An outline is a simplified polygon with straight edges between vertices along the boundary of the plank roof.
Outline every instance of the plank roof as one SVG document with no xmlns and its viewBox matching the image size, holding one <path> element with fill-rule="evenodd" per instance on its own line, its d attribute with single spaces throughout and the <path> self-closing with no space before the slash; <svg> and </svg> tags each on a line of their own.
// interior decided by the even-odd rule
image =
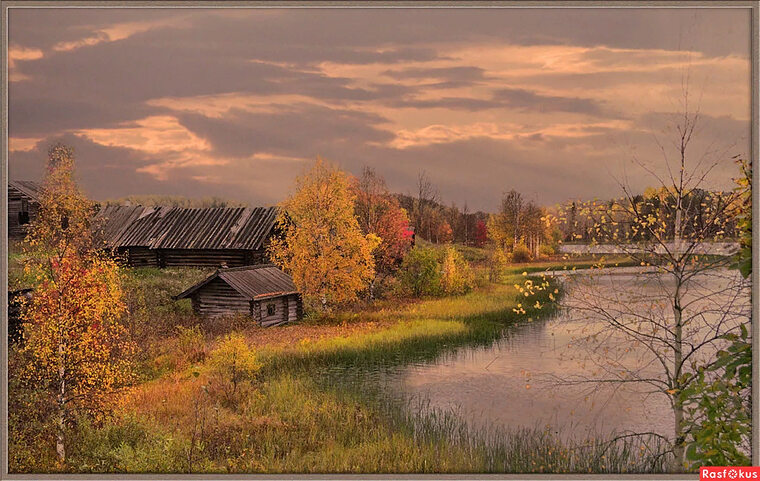
<svg viewBox="0 0 760 481">
<path fill-rule="evenodd" d="M 209 277 L 174 297 L 176 299 L 182 299 L 187 298 L 207 284 L 218 278 L 222 280 L 248 300 L 259 300 L 299 293 L 290 276 L 275 266 L 270 264 L 260 265 L 219 269 Z"/>
<path fill-rule="evenodd" d="M 25 196 L 30 198 L 35 201 L 39 202 L 42 191 L 42 185 L 40 182 L 28 180 L 12 180 L 8 182 L 8 186 L 17 190 Z"/>
<path fill-rule="evenodd" d="M 99 214 L 105 221 L 104 233 L 107 243 L 113 247 L 145 247 L 153 249 L 227 249 L 256 250 L 262 248 L 265 241 L 274 227 L 278 212 L 277 207 L 190 208 L 128 206 L 108 206 Z"/>
</svg>

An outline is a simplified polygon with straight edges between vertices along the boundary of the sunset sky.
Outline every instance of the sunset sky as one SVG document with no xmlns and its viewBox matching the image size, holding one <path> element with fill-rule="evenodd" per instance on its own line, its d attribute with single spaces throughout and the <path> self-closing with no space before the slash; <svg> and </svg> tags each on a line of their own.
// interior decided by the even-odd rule
<svg viewBox="0 0 760 481">
<path fill-rule="evenodd" d="M 636 190 L 655 183 L 633 161 L 634 157 L 656 172 L 665 172 L 663 152 L 670 157 L 673 115 L 681 111 L 682 81 L 688 77 L 691 109 L 700 108 L 700 124 L 690 156 L 694 160 L 749 154 L 750 112 L 750 10 L 738 8 L 688 9 L 476 9 L 321 9 L 120 9 L 11 8 L 9 15 L 9 178 L 41 179 L 48 145 L 60 140 L 75 147 L 79 178 L 86 192 L 97 200 L 134 194 L 213 195 L 260 204 L 278 203 L 291 191 L 293 179 L 319 154 L 357 175 L 366 164 L 384 176 L 392 191 L 413 193 L 418 172 L 426 170 L 446 203 L 468 203 L 470 209 L 495 210 L 502 192 L 514 188 L 545 206 L 571 198 L 610 197 L 621 193 L 616 181 L 625 177 Z M 708 178 L 711 187 L 728 188 L 736 167 L 728 160 Z"/>
</svg>

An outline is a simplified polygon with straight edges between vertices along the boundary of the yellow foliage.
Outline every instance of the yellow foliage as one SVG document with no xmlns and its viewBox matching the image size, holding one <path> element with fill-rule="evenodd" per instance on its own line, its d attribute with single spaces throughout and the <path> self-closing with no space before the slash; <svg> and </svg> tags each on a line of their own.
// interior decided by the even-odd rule
<svg viewBox="0 0 760 481">
<path fill-rule="evenodd" d="M 352 301 L 374 276 L 374 262 L 371 250 L 378 245 L 376 236 L 363 237 L 354 213 L 354 197 L 347 174 L 318 157 L 311 170 L 296 180 L 296 193 L 284 202 L 278 224 L 284 233 L 283 239 L 274 239 L 270 244 L 269 251 L 273 261 L 292 275 L 296 285 L 308 300 L 320 302 L 324 310 L 327 306 Z"/>
<path fill-rule="evenodd" d="M 261 367 L 254 351 L 250 349 L 244 337 L 240 334 L 230 334 L 224 338 L 217 348 L 212 351 L 209 364 L 212 370 L 212 376 L 222 387 L 228 400 L 233 400 L 237 392 L 239 383 L 244 380 L 249 380 L 254 377 Z"/>
<path fill-rule="evenodd" d="M 441 286 L 443 291 L 448 294 L 462 294 L 472 289 L 474 282 L 474 276 L 470 267 L 458 251 L 449 245 L 446 249 L 442 265 Z"/>
</svg>

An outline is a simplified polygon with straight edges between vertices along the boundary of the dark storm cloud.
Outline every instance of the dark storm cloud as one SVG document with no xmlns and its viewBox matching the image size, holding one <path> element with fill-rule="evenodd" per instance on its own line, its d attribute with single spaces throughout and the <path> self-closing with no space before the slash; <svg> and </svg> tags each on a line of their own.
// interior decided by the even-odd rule
<svg viewBox="0 0 760 481">
<path fill-rule="evenodd" d="M 306 151 L 312 155 L 324 152 L 327 146 L 345 147 L 346 143 L 362 144 L 368 142 L 390 141 L 394 134 L 377 127 L 386 120 L 376 115 L 346 110 L 334 109 L 310 105 L 274 105 L 274 113 L 258 113 L 232 109 L 223 119 L 211 118 L 196 114 L 178 114 L 179 122 L 197 135 L 209 141 L 216 152 L 229 156 L 242 157 L 261 152 L 273 152 L 293 156 L 301 156 Z"/>
<path fill-rule="evenodd" d="M 509 88 L 497 90 L 494 94 L 494 99 L 501 102 L 506 106 L 518 109 L 524 109 L 542 112 L 560 111 L 598 116 L 609 116 L 610 112 L 598 102 L 592 99 L 584 98 L 576 98 L 542 95 L 535 92 L 523 89 Z"/>
<path fill-rule="evenodd" d="M 11 83 L 9 90 L 10 109 L 14 114 L 10 123 L 11 135 L 28 136 L 49 132 L 56 127 L 60 130 L 76 128 L 104 127 L 162 111 L 143 104 L 147 100 L 165 97 L 181 97 L 241 92 L 258 95 L 287 94 L 309 95 L 315 98 L 349 102 L 400 97 L 414 92 L 413 88 L 390 83 L 373 83 L 366 88 L 350 87 L 348 79 L 324 76 L 321 72 L 286 67 L 260 61 L 257 52 L 277 57 L 263 46 L 249 47 L 252 39 L 240 38 L 237 44 L 229 31 L 215 31 L 215 37 L 225 39 L 209 47 L 207 41 L 199 41 L 199 32 L 172 28 L 167 30 L 149 30 L 116 42 L 107 42 L 66 52 L 47 53 L 41 60 L 23 63 L 18 71 L 30 79 Z M 417 58 L 423 54 L 420 49 L 401 48 L 382 54 L 367 53 L 366 61 L 392 58 Z M 310 51 L 306 45 L 299 50 Z"/>
<path fill-rule="evenodd" d="M 84 99 L 78 100 L 71 100 L 64 97 L 55 97 L 31 96 L 19 98 L 14 89 L 10 89 L 15 92 L 9 96 L 9 102 L 13 116 L 13 121 L 9 123 L 9 136 L 34 137 L 47 135 L 53 132 L 58 132 L 66 130 L 76 130 L 94 127 L 103 128 L 109 128 L 125 122 L 136 120 L 161 110 L 141 104 L 134 104 L 126 102 L 107 102 Z"/>
<path fill-rule="evenodd" d="M 415 68 L 409 68 L 397 70 L 386 70 L 382 74 L 395 79 L 416 79 L 431 78 L 446 79 L 453 82 L 470 82 L 484 79 L 484 69 L 472 66 L 463 66 L 461 67 Z"/>
<path fill-rule="evenodd" d="M 387 105 L 402 108 L 440 108 L 456 110 L 475 111 L 485 110 L 502 107 L 502 105 L 496 102 L 490 100 L 456 97 L 444 97 L 436 100 L 402 99 L 398 99 L 388 102 Z"/>
</svg>

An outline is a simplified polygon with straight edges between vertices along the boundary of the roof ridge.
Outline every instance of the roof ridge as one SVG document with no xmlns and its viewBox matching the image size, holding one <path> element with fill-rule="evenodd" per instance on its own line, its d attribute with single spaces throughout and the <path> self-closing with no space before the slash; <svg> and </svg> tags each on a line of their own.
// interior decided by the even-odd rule
<svg viewBox="0 0 760 481">
<path fill-rule="evenodd" d="M 264 268 L 272 268 L 272 267 L 282 270 L 274 264 L 272 263 L 266 263 L 262 264 L 258 264 L 229 268 L 223 268 L 217 269 L 217 273 L 230 272 L 252 270 Z"/>
</svg>

